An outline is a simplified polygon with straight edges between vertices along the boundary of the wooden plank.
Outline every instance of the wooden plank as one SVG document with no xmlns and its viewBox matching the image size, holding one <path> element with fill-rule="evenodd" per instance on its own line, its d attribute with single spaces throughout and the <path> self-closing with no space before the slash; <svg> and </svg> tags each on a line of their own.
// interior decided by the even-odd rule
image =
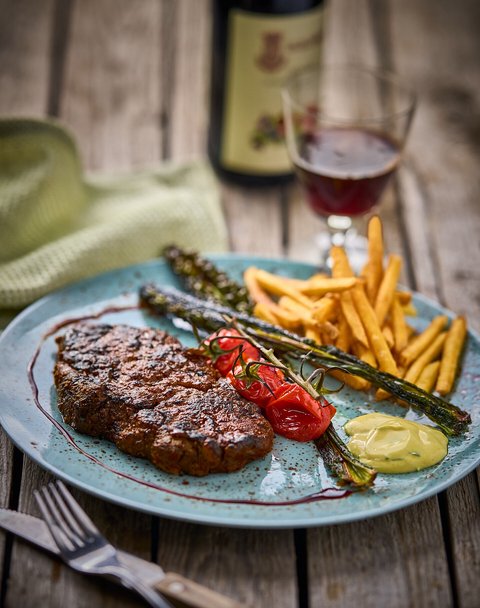
<svg viewBox="0 0 480 608">
<path fill-rule="evenodd" d="M 9 501 L 11 493 L 13 466 L 13 446 L 0 426 L 0 507 L 5 508 L 9 508 Z M 5 563 L 6 533 L 0 530 L 0 582 L 3 582 L 3 567 Z"/>
<path fill-rule="evenodd" d="M 431 607 L 452 605 L 445 556 L 443 552 L 443 568 L 437 568 L 440 548 L 436 539 L 442 535 L 439 518 L 430 518 L 436 507 L 436 499 L 430 499 L 400 512 L 372 519 L 339 526 L 315 529 L 309 532 L 308 540 L 309 554 L 309 576 L 311 592 L 310 600 L 312 606 L 321 606 L 327 608 L 367 606 L 382 606 L 397 607 L 414 606 Z"/>
<path fill-rule="evenodd" d="M 162 138 L 161 129 L 162 97 L 165 92 L 161 87 L 162 43 L 162 3 L 155 0 L 146 0 L 140 3 L 133 3 L 128 0 L 83 0 L 75 3 L 65 67 L 64 88 L 60 104 L 60 116 L 73 131 L 76 136 L 86 167 L 90 169 L 105 169 L 126 170 L 133 166 L 143 166 L 154 163 L 161 155 Z"/>
<path fill-rule="evenodd" d="M 175 159 L 184 159 L 205 156 L 208 121 L 211 17 L 209 0 L 200 0 L 194 3 L 187 0 L 180 0 L 175 3 L 176 13 L 175 18 L 178 25 L 172 43 L 174 66 L 167 72 L 170 85 L 173 81 L 171 105 L 168 117 L 170 143 L 168 153 L 169 157 Z"/>
<path fill-rule="evenodd" d="M 47 110 L 49 91 L 48 85 L 49 81 L 50 42 L 52 29 L 54 0 L 43 0 L 33 3 L 27 0 L 0 0 L 0 7 L 0 78 L 0 113 L 7 116 L 15 115 L 44 116 Z M 16 508 L 14 503 L 10 504 L 14 480 L 18 484 L 21 479 L 13 480 L 13 470 L 14 448 L 4 432 L 0 427 L 0 506 Z M 4 581 L 3 575 L 7 575 L 10 566 L 5 551 L 6 534 L 0 531 L 0 580 L 5 587 L 2 591 L 8 591 L 8 581 Z M 14 598 L 14 605 L 20 605 Z"/>
<path fill-rule="evenodd" d="M 414 124 L 410 152 L 415 161 L 416 179 L 415 183 L 403 183 L 404 216 L 408 225 L 418 288 L 457 312 L 466 314 L 471 326 L 478 330 L 479 307 L 478 286 L 480 277 L 478 233 L 480 222 L 477 206 L 479 193 L 478 180 L 478 134 L 472 105 L 480 92 L 480 68 L 478 61 L 479 44 L 476 25 L 480 19 L 480 7 L 476 1 L 463 0 L 454 4 L 443 1 L 431 7 L 409 1 L 402 4 L 401 9 L 392 1 L 392 14 L 395 60 L 399 70 L 410 78 L 421 94 L 417 118 Z M 480 586 L 478 578 L 480 567 L 480 506 L 477 475 L 473 474 L 448 490 L 443 498 L 445 531 L 449 544 L 456 597 L 459 606 L 468 607 L 477 605 Z M 423 204 L 419 209 L 411 210 L 411 199 L 416 196 Z M 427 55 L 435 58 L 435 70 L 431 70 L 431 64 Z M 425 256 L 427 249 L 432 255 Z"/>
<path fill-rule="evenodd" d="M 186 573 L 194 580 L 256 608 L 285 607 L 291 608 L 296 605 L 296 591 L 293 535 L 291 531 L 275 531 L 247 530 L 200 526 L 178 522 L 161 521 L 160 526 L 158 560 L 165 569 Z"/>
<path fill-rule="evenodd" d="M 53 19 L 54 0 L 41 0 L 34 2 L 27 0 L 0 0 L 0 7 L 0 69 L 0 113 L 17 116 L 25 114 L 32 116 L 43 116 L 47 108 L 49 85 L 50 45 Z"/>
</svg>

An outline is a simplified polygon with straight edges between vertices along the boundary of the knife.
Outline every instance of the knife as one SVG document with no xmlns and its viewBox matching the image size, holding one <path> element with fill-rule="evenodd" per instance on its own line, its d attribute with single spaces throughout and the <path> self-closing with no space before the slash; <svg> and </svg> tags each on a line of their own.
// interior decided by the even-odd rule
<svg viewBox="0 0 480 608">
<path fill-rule="evenodd" d="M 137 557 L 129 553 L 118 550 L 118 557 L 120 561 L 145 583 L 175 601 L 175 605 L 191 608 L 247 608 L 247 606 L 175 573 L 165 573 L 159 565 Z M 54 555 L 60 557 L 59 550 L 51 536 L 47 526 L 43 520 L 30 515 L 6 509 L 0 508 L 0 528 L 12 533 Z"/>
</svg>

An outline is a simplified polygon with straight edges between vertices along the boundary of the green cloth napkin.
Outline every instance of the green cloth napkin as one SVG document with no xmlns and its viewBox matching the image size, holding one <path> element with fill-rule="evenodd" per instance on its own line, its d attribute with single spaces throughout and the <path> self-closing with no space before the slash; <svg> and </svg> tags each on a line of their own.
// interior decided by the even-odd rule
<svg viewBox="0 0 480 608">
<path fill-rule="evenodd" d="M 55 122 L 23 119 L 0 119 L 0 309 L 17 309 L 66 284 L 107 270 L 140 262 L 158 256 L 165 245 L 171 243 L 211 252 L 225 250 L 227 245 L 226 229 L 214 177 L 206 163 L 200 162 L 179 165 L 165 164 L 153 170 L 137 172 L 123 176 L 84 176 L 74 141 L 65 129 Z"/>
</svg>

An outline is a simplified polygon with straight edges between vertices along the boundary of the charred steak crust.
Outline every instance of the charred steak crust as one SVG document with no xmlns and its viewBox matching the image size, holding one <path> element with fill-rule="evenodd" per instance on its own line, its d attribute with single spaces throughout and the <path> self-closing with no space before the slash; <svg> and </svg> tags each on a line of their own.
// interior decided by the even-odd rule
<svg viewBox="0 0 480 608">
<path fill-rule="evenodd" d="M 185 350 L 177 339 L 160 330 L 114 325 L 81 323 L 71 327 L 63 336 L 57 338 L 58 354 L 54 375 L 59 409 L 67 423 L 80 432 L 110 440 L 120 449 L 135 456 L 146 458 L 163 471 L 176 474 L 184 473 L 200 476 L 210 473 L 236 471 L 255 459 L 265 456 L 273 447 L 273 430 L 257 406 L 241 398 L 226 380 L 221 378 L 205 357 L 193 349 Z"/>
</svg>

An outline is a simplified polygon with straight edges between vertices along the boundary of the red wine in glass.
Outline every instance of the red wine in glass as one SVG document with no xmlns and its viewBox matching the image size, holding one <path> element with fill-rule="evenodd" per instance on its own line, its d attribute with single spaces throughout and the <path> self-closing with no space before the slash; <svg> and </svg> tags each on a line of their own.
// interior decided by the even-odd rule
<svg viewBox="0 0 480 608">
<path fill-rule="evenodd" d="M 297 144 L 297 155 L 293 160 L 296 172 L 307 193 L 311 208 L 318 214 L 326 216 L 334 215 L 357 216 L 368 212 L 378 201 L 390 177 L 397 167 L 400 156 L 399 144 L 382 133 L 357 127 L 325 127 L 320 129 L 302 134 Z"/>
</svg>

